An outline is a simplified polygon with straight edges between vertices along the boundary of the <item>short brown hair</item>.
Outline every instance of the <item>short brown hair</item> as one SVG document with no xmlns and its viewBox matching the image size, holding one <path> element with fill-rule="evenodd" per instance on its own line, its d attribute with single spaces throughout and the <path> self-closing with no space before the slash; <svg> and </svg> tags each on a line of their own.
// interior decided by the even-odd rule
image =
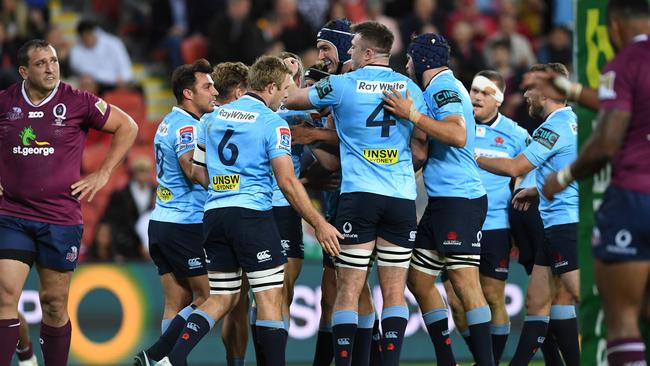
<svg viewBox="0 0 650 366">
<path fill-rule="evenodd" d="M 29 64 L 29 52 L 33 49 L 44 48 L 51 47 L 50 43 L 44 40 L 40 39 L 33 39 L 26 42 L 21 46 L 17 52 L 17 60 L 18 66 L 22 66 L 27 67 Z"/>
<path fill-rule="evenodd" d="M 272 56 L 260 56 L 249 69 L 248 82 L 250 89 L 257 91 L 262 91 L 267 86 L 272 83 L 276 84 L 279 89 L 284 81 L 287 74 L 291 75 L 290 69 L 284 64 L 283 60 L 278 57 Z"/>
<path fill-rule="evenodd" d="M 215 88 L 219 94 L 218 98 L 227 98 L 235 88 L 241 86 L 244 88 L 248 88 L 248 76 L 249 68 L 241 62 L 223 62 L 215 66 L 212 73 Z"/>
<path fill-rule="evenodd" d="M 482 70 L 475 75 L 478 76 L 483 76 L 492 81 L 496 83 L 497 86 L 503 94 L 505 91 L 506 86 L 505 81 L 503 77 L 499 72 L 492 70 Z"/>
<path fill-rule="evenodd" d="M 552 71 L 568 78 L 569 76 L 569 72 L 567 68 L 564 64 L 558 63 L 548 63 L 546 64 L 535 64 L 531 66 L 530 71 Z"/>
<path fill-rule="evenodd" d="M 384 25 L 374 21 L 368 21 L 360 23 L 351 26 L 350 31 L 354 34 L 359 34 L 364 40 L 368 42 L 368 48 L 371 48 L 380 53 L 390 53 L 394 40 L 394 34 Z"/>
<path fill-rule="evenodd" d="M 193 89 L 196 83 L 196 77 L 195 73 L 204 73 L 209 74 L 212 72 L 212 68 L 209 62 L 204 59 L 199 59 L 194 62 L 195 63 L 182 65 L 176 68 L 173 72 L 171 80 L 172 90 L 177 102 L 179 104 L 184 100 L 183 91 L 186 89 Z"/>
</svg>

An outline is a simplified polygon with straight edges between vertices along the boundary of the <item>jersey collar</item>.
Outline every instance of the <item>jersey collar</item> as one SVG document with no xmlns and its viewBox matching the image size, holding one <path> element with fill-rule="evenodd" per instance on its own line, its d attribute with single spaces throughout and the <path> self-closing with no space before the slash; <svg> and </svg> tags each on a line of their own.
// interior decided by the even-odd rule
<svg viewBox="0 0 650 366">
<path fill-rule="evenodd" d="M 425 88 L 425 89 L 436 79 L 440 76 L 444 74 L 452 74 L 453 77 L 453 73 L 451 69 L 447 68 L 447 69 L 440 71 L 431 78 L 431 79 Z"/>
<path fill-rule="evenodd" d="M 58 81 L 56 86 L 52 91 L 49 96 L 42 101 L 38 105 L 34 105 L 30 100 L 28 96 L 25 88 L 26 82 L 24 79 L 21 86 L 21 91 L 24 99 L 30 106 L 35 107 L 40 107 L 46 104 L 55 96 L 58 91 L 58 88 L 60 84 L 60 81 Z"/>
<path fill-rule="evenodd" d="M 368 64 L 363 67 L 363 69 L 372 69 L 387 70 L 391 70 L 392 72 L 392 68 L 390 66 L 386 65 L 372 64 Z"/>
<path fill-rule="evenodd" d="M 177 111 L 190 117 L 198 121 L 200 121 L 200 118 L 195 115 L 195 114 L 184 109 L 180 107 L 174 106 L 172 109 Z"/>
<path fill-rule="evenodd" d="M 268 107 L 265 101 L 258 95 L 252 92 L 248 92 L 241 98 L 245 98 L 247 97 L 253 100 L 255 100 L 263 104 L 263 105 Z"/>
<path fill-rule="evenodd" d="M 572 110 L 570 106 L 565 106 L 567 107 L 563 107 L 556 110 L 551 113 L 546 117 L 545 121 L 547 121 L 553 116 L 557 113 L 567 110 L 571 111 Z"/>
</svg>

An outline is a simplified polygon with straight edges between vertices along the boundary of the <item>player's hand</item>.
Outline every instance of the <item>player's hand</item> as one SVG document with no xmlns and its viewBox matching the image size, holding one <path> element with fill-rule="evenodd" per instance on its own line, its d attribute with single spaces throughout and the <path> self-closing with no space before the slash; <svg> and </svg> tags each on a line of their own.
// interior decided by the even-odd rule
<svg viewBox="0 0 650 366">
<path fill-rule="evenodd" d="M 558 74 L 551 71 L 532 71 L 524 74 L 521 86 L 524 89 L 536 88 L 546 97 L 558 100 L 566 99 L 566 94 L 555 86 L 553 82 L 555 78 Z"/>
<path fill-rule="evenodd" d="M 340 249 L 340 245 L 338 239 L 344 239 L 343 235 L 334 227 L 323 219 L 322 219 L 320 224 L 315 227 L 315 234 L 317 239 L 321 246 L 326 252 L 332 256 L 338 256 Z"/>
<path fill-rule="evenodd" d="M 298 125 L 290 126 L 291 131 L 292 145 L 303 145 L 310 144 L 314 142 L 313 133 L 314 126 L 304 122 Z"/>
<path fill-rule="evenodd" d="M 411 99 L 410 94 L 408 90 L 406 92 L 406 97 L 404 97 L 395 89 L 391 87 L 390 89 L 390 93 L 386 91 L 383 92 L 384 108 L 385 109 L 392 114 L 401 119 L 409 119 L 409 115 L 413 104 L 413 100 Z"/>
<path fill-rule="evenodd" d="M 289 68 L 291 72 L 291 76 L 294 77 L 298 71 L 299 69 L 299 61 L 296 59 L 292 57 L 288 57 L 283 60 L 283 61 L 288 68 Z"/>
<path fill-rule="evenodd" d="M 552 200 L 555 195 L 565 189 L 558 181 L 557 176 L 557 172 L 553 172 L 547 176 L 544 184 L 542 190 L 543 195 L 548 199 Z"/>
<path fill-rule="evenodd" d="M 111 174 L 102 170 L 100 170 L 89 175 L 75 183 L 71 187 L 72 191 L 72 195 L 76 197 L 80 201 L 86 196 L 88 196 L 88 202 L 91 202 L 95 195 L 100 189 L 106 185 Z"/>
<path fill-rule="evenodd" d="M 538 196 L 538 190 L 534 187 L 530 187 L 521 190 L 514 196 L 512 200 L 513 206 L 516 210 L 521 211 L 527 211 L 531 204 Z"/>
</svg>

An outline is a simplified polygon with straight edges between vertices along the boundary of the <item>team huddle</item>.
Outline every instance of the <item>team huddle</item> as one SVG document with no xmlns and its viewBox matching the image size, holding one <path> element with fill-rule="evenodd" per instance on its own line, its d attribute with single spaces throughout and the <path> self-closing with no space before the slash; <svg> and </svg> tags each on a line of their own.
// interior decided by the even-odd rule
<svg viewBox="0 0 650 366">
<path fill-rule="evenodd" d="M 175 69 L 171 82 L 177 104 L 159 125 L 153 143 L 158 184 L 156 205 L 149 225 L 149 251 L 160 275 L 165 301 L 160 339 L 134 357 L 134 365 L 185 365 L 192 350 L 220 320 L 228 365 L 243 365 L 250 330 L 258 365 L 284 365 L 293 291 L 304 258 L 302 219 L 312 226 L 323 251 L 321 318 L 313 365 L 399 365 L 409 312 L 404 294 L 407 286 L 418 302 L 439 365 L 456 365 L 448 328 L 448 307 L 478 366 L 499 364 L 511 328 L 504 297 L 512 239 L 519 248 L 519 261 L 529 274 L 525 321 L 511 365 L 527 365 L 540 348 L 548 365 L 580 364 L 580 348 L 575 306 L 580 298 L 577 252 L 578 179 L 588 178 L 613 159 L 613 181 L 598 215 L 594 236 L 596 283 L 602 295 L 608 334 L 607 356 L 611 365 L 644 365 L 645 348 L 637 325 L 648 274 L 647 238 L 649 207 L 647 125 L 644 112 L 648 83 L 647 60 L 650 11 L 646 0 L 609 1 L 608 29 L 619 54 L 606 68 L 599 91 L 569 81 L 566 66 L 554 63 L 533 66 L 525 81 L 529 115 L 541 122 L 532 135 L 499 112 L 506 91 L 503 75 L 488 69 L 476 74 L 468 92 L 449 67 L 451 49 L 444 37 L 431 33 L 415 36 L 407 49 L 407 77 L 388 67 L 394 35 L 378 22 L 329 21 L 317 35 L 320 64 L 305 70 L 299 57 L 291 53 L 261 57 L 250 67 L 236 61 L 213 66 L 203 59 Z M 60 81 L 56 50 L 45 41 L 31 40 L 17 52 L 23 81 L 0 93 L 0 147 L 0 178 L 0 365 L 8 365 L 17 345 L 20 322 L 17 310 L 21 290 L 32 264 L 37 264 L 43 313 L 40 341 L 46 366 L 66 366 L 72 330 L 66 306 L 71 276 L 77 262 L 82 226 L 79 200 L 90 199 L 102 188 L 134 142 L 138 125 L 120 109 Z M 89 127 L 115 135 L 99 171 L 80 178 L 82 145 Z M 567 99 L 601 111 L 598 128 L 577 154 L 577 119 Z M 416 175 L 421 173 L 429 199 L 419 223 L 416 216 Z M 383 307 L 376 310 L 367 281 L 372 268 L 377 268 Z M 313 206 L 305 187 L 326 191 L 324 216 Z M 446 290 L 444 298 L 435 285 L 439 276 Z M 30 175 L 37 165 L 48 180 Z"/>
<path fill-rule="evenodd" d="M 158 178 L 157 203 L 149 225 L 150 252 L 162 278 L 166 301 L 161 339 L 135 357 L 135 365 L 185 365 L 192 348 L 223 318 L 228 365 L 243 365 L 247 333 L 234 325 L 247 320 L 249 289 L 254 299 L 249 321 L 258 365 L 284 365 L 289 322 L 289 307 L 303 257 L 301 218 L 313 226 L 324 255 L 322 316 L 313 365 L 367 365 L 398 365 L 409 313 L 404 295 L 407 286 L 416 297 L 440 365 L 456 365 L 449 337 L 447 303 L 434 284 L 442 276 L 455 319 L 478 365 L 498 365 L 510 328 L 504 296 L 510 252 L 509 207 L 513 184 L 517 191 L 513 201 L 525 209 L 538 198 L 537 189 L 550 171 L 558 171 L 577 157 L 577 121 L 565 99 L 546 98 L 532 87 L 526 94 L 531 116 L 544 121 L 532 137 L 515 122 L 497 112 L 504 98 L 505 80 L 495 70 L 478 72 L 468 93 L 449 68 L 450 48 L 443 36 L 425 33 L 414 38 L 408 49 L 407 77 L 388 67 L 394 35 L 379 22 L 354 23 L 335 19 L 321 28 L 317 41 L 322 67 L 305 72 L 298 55 L 263 56 L 249 67 L 239 63 L 224 63 L 212 68 L 204 59 L 176 69 L 171 82 L 178 104 L 161 122 L 154 141 Z M 557 346 L 548 350 L 569 365 L 579 364 L 578 332 L 574 306 L 579 296 L 576 246 L 578 199 L 575 182 L 553 200 L 539 199 L 542 225 L 533 210 L 521 220 L 534 228 L 521 230 L 543 244 L 528 250 L 534 254 L 526 263 L 531 279 L 526 323 L 512 365 L 527 364 L 546 338 L 549 321 L 556 320 Z M 331 195 L 326 219 L 313 208 L 304 187 L 329 176 L 311 173 L 319 168 L 330 173 L 340 170 L 340 186 Z M 429 200 L 419 224 L 416 215 L 416 173 L 421 169 Z M 376 311 L 367 282 L 368 272 L 376 265 L 384 308 Z M 552 71 L 569 76 L 563 64 L 536 65 L 533 70 Z"/>
</svg>

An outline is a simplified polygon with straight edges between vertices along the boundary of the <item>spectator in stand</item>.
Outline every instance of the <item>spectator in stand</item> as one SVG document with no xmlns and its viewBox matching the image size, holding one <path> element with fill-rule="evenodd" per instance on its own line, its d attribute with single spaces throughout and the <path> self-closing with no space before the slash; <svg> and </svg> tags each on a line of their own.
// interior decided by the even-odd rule
<svg viewBox="0 0 650 366">
<path fill-rule="evenodd" d="M 283 45 L 285 50 L 294 53 L 300 53 L 312 46 L 315 33 L 305 19 L 298 11 L 297 0 L 277 0 L 275 4 L 275 12 L 278 18 L 279 23 L 282 28 L 279 38 Z"/>
<path fill-rule="evenodd" d="M 225 12 L 217 14 L 213 19 L 210 26 L 209 35 L 209 39 L 208 58 L 211 64 L 216 64 L 227 61 L 240 61 L 249 65 L 253 63 L 257 57 L 263 54 L 266 50 L 265 44 L 261 31 L 256 24 L 254 20 L 250 18 L 251 4 L 251 0 L 228 0 Z"/>
<path fill-rule="evenodd" d="M 486 63 L 482 52 L 476 46 L 473 41 L 473 28 L 468 22 L 460 21 L 455 23 L 452 31 L 451 44 L 451 67 L 457 79 L 461 81 L 467 90 L 470 90 L 474 75 L 480 71 L 486 69 Z"/>
<path fill-rule="evenodd" d="M 523 93 L 520 88 L 520 86 L 524 72 L 527 70 L 512 64 L 511 50 L 512 46 L 508 38 L 496 40 L 490 43 L 490 51 L 492 57 L 489 61 L 488 67 L 498 72 L 503 76 L 506 85 L 506 89 L 504 95 L 504 102 L 501 107 L 501 113 L 516 120 L 523 127 L 529 129 L 524 124 L 529 125 L 532 119 L 528 115 L 527 108 L 524 104 Z"/>
<path fill-rule="evenodd" d="M 88 20 L 81 20 L 77 26 L 77 33 L 80 41 L 71 49 L 69 59 L 71 68 L 74 74 L 78 75 L 82 75 L 86 74 L 91 76 L 96 80 L 100 87 L 100 93 L 119 87 L 126 87 L 133 79 L 132 66 L 130 58 L 122 41 L 117 37 L 102 30 L 94 21 Z"/>
<path fill-rule="evenodd" d="M 326 17 L 330 4 L 330 0 L 300 0 L 298 3 L 298 9 L 305 19 L 311 26 L 312 30 L 316 31 L 320 29 L 322 25 L 326 22 Z"/>
<path fill-rule="evenodd" d="M 392 57 L 400 55 L 404 49 L 404 45 L 401 34 L 398 22 L 394 19 L 384 14 L 384 0 L 367 0 L 365 5 L 366 13 L 366 19 L 363 21 L 376 21 L 385 26 L 393 33 L 395 40 L 390 52 Z"/>
<path fill-rule="evenodd" d="M 510 59 L 511 64 L 520 67 L 527 69 L 535 63 L 536 61 L 530 42 L 527 37 L 518 32 L 518 26 L 516 17 L 509 14 L 501 14 L 499 18 L 499 31 L 490 37 L 484 50 L 486 59 L 490 60 L 492 57 L 490 44 L 495 41 L 505 39 L 509 40 L 511 47 Z"/>
<path fill-rule="evenodd" d="M 484 41 L 493 35 L 498 29 L 497 23 L 492 16 L 480 12 L 475 0 L 458 0 L 458 6 L 447 18 L 445 26 L 446 34 L 453 34 L 453 30 L 456 23 L 463 20 L 473 27 L 473 40 L 479 48 L 482 48 Z"/>
<path fill-rule="evenodd" d="M 4 22 L 0 21 L 0 90 L 4 90 L 12 84 L 19 80 L 19 76 L 16 70 L 16 56 L 18 47 L 14 41 L 9 37 Z"/>
<path fill-rule="evenodd" d="M 101 221 L 108 223 L 112 230 L 116 254 L 128 260 L 137 259 L 142 259 L 146 257 L 140 238 L 136 231 L 136 224 L 140 216 L 153 209 L 155 191 L 152 181 L 152 163 L 148 157 L 139 156 L 134 159 L 130 166 L 130 179 L 128 184 L 122 189 L 112 193 Z"/>
<path fill-rule="evenodd" d="M 94 237 L 91 245 L 86 252 L 85 261 L 88 262 L 112 262 L 122 260 L 122 258 L 116 254 L 111 225 L 105 222 L 101 222 L 96 225 Z"/>
<path fill-rule="evenodd" d="M 438 9 L 436 0 L 415 0 L 413 4 L 413 9 L 411 13 L 400 20 L 400 25 L 401 45 L 408 45 L 411 41 L 411 37 L 414 35 L 421 34 L 424 26 L 428 24 L 432 24 L 439 30 L 443 29 L 445 14 Z M 398 38 L 398 34 L 395 34 L 397 43 Z"/>
<path fill-rule="evenodd" d="M 572 35 L 570 30 L 563 26 L 555 26 L 550 32 L 546 38 L 545 42 L 542 47 L 538 50 L 538 58 L 540 63 L 548 63 L 555 62 L 564 64 L 571 71 L 572 60 L 573 56 L 572 49 Z"/>
<path fill-rule="evenodd" d="M 69 57 L 72 45 L 65 37 L 62 29 L 57 26 L 53 25 L 48 28 L 45 34 L 45 40 L 49 42 L 57 51 L 57 55 L 59 63 L 61 75 L 65 78 L 69 77 L 71 73 L 69 61 Z"/>
<path fill-rule="evenodd" d="M 154 47 L 159 47 L 165 51 L 171 71 L 183 64 L 181 53 L 181 43 L 188 30 L 188 5 L 186 0 L 153 0 L 151 8 L 152 29 L 151 38 Z"/>
</svg>

